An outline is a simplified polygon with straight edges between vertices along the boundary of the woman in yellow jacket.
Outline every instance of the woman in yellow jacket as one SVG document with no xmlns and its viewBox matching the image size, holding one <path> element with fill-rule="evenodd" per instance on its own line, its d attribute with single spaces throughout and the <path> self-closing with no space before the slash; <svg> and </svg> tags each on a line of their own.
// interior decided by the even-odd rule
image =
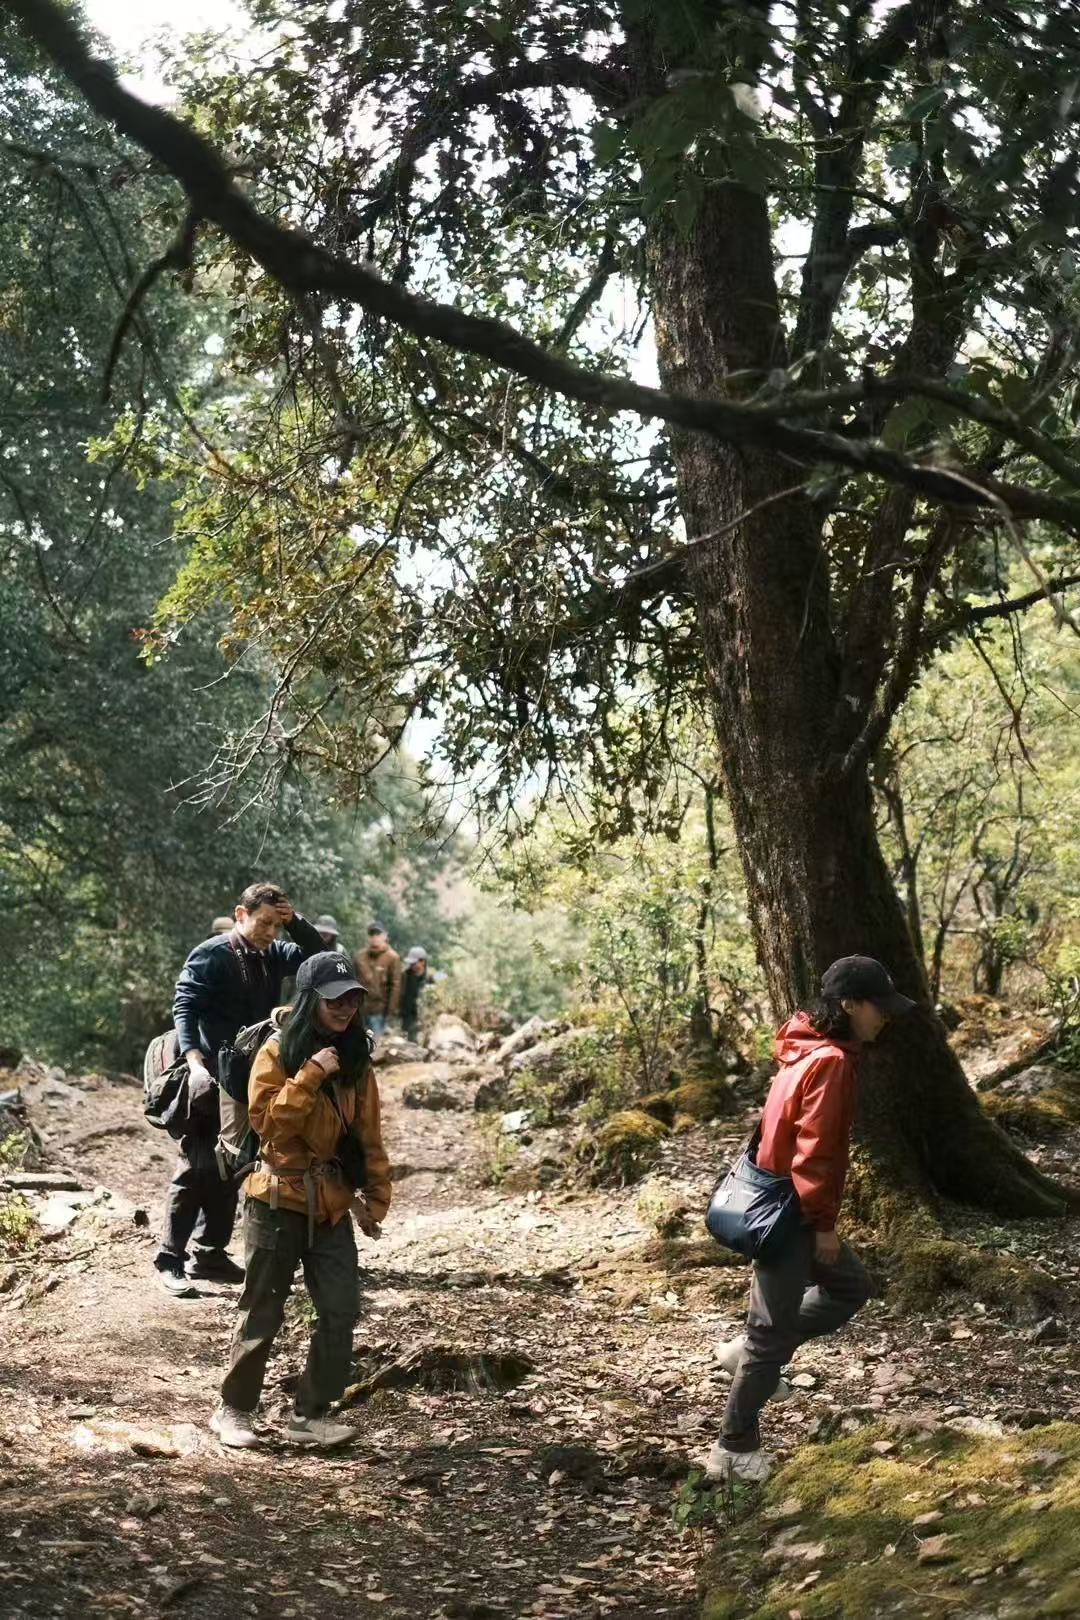
<svg viewBox="0 0 1080 1620">
<path fill-rule="evenodd" d="M 294 1004 L 276 1017 L 280 1033 L 270 1036 L 254 1058 L 249 1084 L 249 1118 L 261 1144 L 260 1157 L 247 1182 L 244 1215 L 246 1278 L 228 1369 L 210 1426 L 224 1444 L 247 1448 L 259 1442 L 251 1420 L 261 1394 L 269 1354 L 280 1327 L 298 1263 L 318 1318 L 284 1438 L 306 1446 L 337 1445 L 353 1437 L 353 1429 L 327 1420 L 329 1406 L 343 1394 L 351 1364 L 352 1338 L 359 1307 L 358 1261 L 350 1213 L 365 1233 L 375 1239 L 391 1198 L 389 1163 L 381 1139 L 379 1098 L 361 1011 L 364 992 L 341 952 L 320 952 L 298 968 Z"/>
</svg>

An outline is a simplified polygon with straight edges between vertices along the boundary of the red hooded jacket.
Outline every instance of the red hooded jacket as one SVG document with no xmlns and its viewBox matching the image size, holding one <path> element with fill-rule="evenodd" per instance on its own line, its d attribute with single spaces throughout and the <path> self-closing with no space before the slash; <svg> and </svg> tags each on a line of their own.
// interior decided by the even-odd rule
<svg viewBox="0 0 1080 1620">
<path fill-rule="evenodd" d="M 799 1195 L 804 1220 L 816 1230 L 833 1230 L 841 1203 L 849 1155 L 849 1137 L 855 1111 L 858 1044 L 818 1034 L 805 1013 L 798 1012 L 779 1029 L 773 1055 L 780 1066 L 769 1091 L 762 1118 L 761 1139 L 756 1156 L 759 1165 L 772 1173 L 790 1175 Z"/>
</svg>

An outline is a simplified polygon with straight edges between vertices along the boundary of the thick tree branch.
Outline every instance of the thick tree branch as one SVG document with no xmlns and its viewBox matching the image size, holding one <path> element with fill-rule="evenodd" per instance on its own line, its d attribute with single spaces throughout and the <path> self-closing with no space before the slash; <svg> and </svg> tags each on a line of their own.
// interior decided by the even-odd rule
<svg viewBox="0 0 1080 1620">
<path fill-rule="evenodd" d="M 1051 577 L 1046 584 L 1017 597 L 993 603 L 965 608 L 954 617 L 935 627 L 931 640 L 935 644 L 982 623 L 1019 614 L 1063 592 L 1080 584 L 1080 572 Z"/>
<path fill-rule="evenodd" d="M 457 80 L 435 96 L 428 111 L 408 130 L 397 158 L 377 194 L 358 212 L 359 229 L 368 230 L 384 216 L 395 200 L 410 191 L 417 164 L 436 141 L 445 133 L 449 122 L 462 114 L 494 108 L 515 92 L 540 89 L 575 89 L 591 94 L 601 106 L 616 107 L 630 99 L 631 85 L 626 74 L 618 66 L 563 53 L 554 53 L 548 58 L 520 61 L 490 73 Z"/>
<path fill-rule="evenodd" d="M 759 446 L 804 465 L 829 464 L 880 477 L 934 501 L 1009 511 L 1018 518 L 1042 517 L 1080 528 L 1080 499 L 990 480 L 980 486 L 969 473 L 917 461 L 870 441 L 855 441 L 833 432 L 796 428 L 784 421 L 786 396 L 766 406 L 676 395 L 572 364 L 500 321 L 468 314 L 454 306 L 416 297 L 364 267 L 327 252 L 300 231 L 281 226 L 259 212 L 234 183 L 219 153 L 190 127 L 170 113 L 144 103 L 121 86 L 112 66 L 93 57 L 67 13 L 53 0 L 0 0 L 0 11 L 15 17 L 102 117 L 158 160 L 182 184 L 197 215 L 214 223 L 288 290 L 301 295 L 320 291 L 349 302 L 404 329 L 476 355 L 569 398 L 614 412 L 627 411 L 694 431 L 724 443 Z"/>
<path fill-rule="evenodd" d="M 860 35 L 872 9 L 862 0 L 851 5 L 842 61 L 835 65 L 847 81 L 834 121 L 812 95 L 804 70 L 795 72 L 800 104 L 815 134 L 815 187 L 821 193 L 804 268 L 798 315 L 792 348 L 795 358 L 826 346 L 846 279 L 861 255 L 872 246 L 893 243 L 902 235 L 899 226 L 866 226 L 851 230 L 851 221 L 866 139 L 888 75 L 900 64 L 916 36 L 915 6 L 897 7 L 874 40 L 864 45 Z"/>
</svg>

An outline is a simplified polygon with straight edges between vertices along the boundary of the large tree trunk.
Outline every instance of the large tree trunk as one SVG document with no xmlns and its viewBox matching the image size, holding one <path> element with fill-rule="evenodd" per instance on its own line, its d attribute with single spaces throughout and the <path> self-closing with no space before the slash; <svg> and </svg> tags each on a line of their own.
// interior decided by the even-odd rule
<svg viewBox="0 0 1080 1620">
<path fill-rule="evenodd" d="M 983 1113 L 929 1004 L 925 974 L 879 846 L 865 773 L 844 779 L 825 754 L 840 699 L 840 652 L 830 618 L 829 575 L 819 522 L 808 500 L 796 495 L 752 515 L 754 506 L 805 478 L 804 470 L 762 453 L 731 449 L 685 434 L 673 444 L 688 537 L 706 536 L 750 512 L 736 528 L 691 549 L 689 564 L 715 725 L 760 957 L 778 1017 L 808 1000 L 826 964 L 838 956 L 861 951 L 884 960 L 902 988 L 920 1000 L 920 1011 L 888 1031 L 864 1067 L 858 1132 L 876 1169 L 917 1198 L 933 1190 L 1007 1214 L 1043 1214 L 1062 1209 L 1062 1197 Z M 650 275 L 661 377 L 665 388 L 716 395 L 726 375 L 785 364 L 764 200 L 735 186 L 710 189 L 688 234 L 658 223 L 650 231 Z"/>
</svg>

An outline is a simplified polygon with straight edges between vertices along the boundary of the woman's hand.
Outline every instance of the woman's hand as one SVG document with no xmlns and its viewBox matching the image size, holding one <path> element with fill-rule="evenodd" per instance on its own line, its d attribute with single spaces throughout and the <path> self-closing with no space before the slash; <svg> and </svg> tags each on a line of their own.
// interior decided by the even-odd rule
<svg viewBox="0 0 1080 1620">
<path fill-rule="evenodd" d="M 322 1068 L 327 1078 L 334 1076 L 340 1071 L 339 1055 L 334 1047 L 329 1046 L 313 1054 L 312 1060 Z"/>
<path fill-rule="evenodd" d="M 352 1213 L 357 1224 L 365 1235 L 376 1241 L 382 1237 L 381 1224 L 375 1221 L 363 1195 L 358 1193 L 352 1204 Z"/>
</svg>

